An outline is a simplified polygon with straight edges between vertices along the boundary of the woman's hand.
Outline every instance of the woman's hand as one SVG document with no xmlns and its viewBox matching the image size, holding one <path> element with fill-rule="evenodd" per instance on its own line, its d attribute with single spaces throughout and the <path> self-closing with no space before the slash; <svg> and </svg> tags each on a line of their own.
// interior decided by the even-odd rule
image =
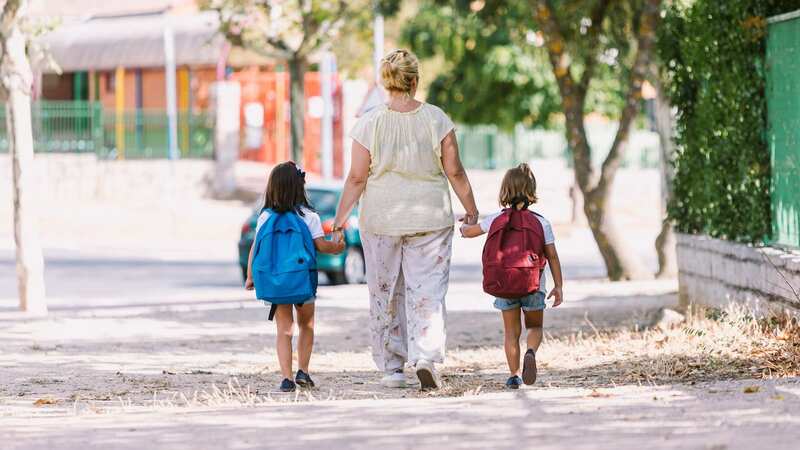
<svg viewBox="0 0 800 450">
<path fill-rule="evenodd" d="M 254 283 L 252 278 L 248 276 L 245 282 L 245 289 L 248 290 L 254 290 Z"/>
</svg>

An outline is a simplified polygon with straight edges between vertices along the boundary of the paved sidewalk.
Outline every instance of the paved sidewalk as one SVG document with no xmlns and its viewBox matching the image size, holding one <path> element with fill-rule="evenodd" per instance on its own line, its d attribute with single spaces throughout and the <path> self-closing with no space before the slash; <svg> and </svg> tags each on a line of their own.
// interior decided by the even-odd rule
<svg viewBox="0 0 800 450">
<path fill-rule="evenodd" d="M 715 449 L 795 449 L 800 441 L 800 379 L 776 381 L 719 382 L 707 385 L 650 387 L 626 386 L 596 391 L 569 388 L 551 389 L 526 389 L 516 393 L 505 393 L 446 399 L 382 400 L 337 401 L 197 411 L 185 410 L 95 415 L 90 413 L 69 417 L 43 417 L 39 419 L 5 417 L 0 420 L 0 440 L 6 450 L 57 448 L 63 450 L 94 448 L 169 450 L 227 448 L 245 449 L 272 448 L 307 450 L 320 449 L 525 449 Z M 745 388 L 758 387 L 758 392 L 745 394 Z"/>
</svg>

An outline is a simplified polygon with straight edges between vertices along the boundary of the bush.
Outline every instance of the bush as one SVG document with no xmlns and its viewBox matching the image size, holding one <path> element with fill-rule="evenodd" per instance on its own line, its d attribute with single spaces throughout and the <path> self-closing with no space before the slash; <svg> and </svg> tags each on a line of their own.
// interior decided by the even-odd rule
<svg viewBox="0 0 800 450">
<path fill-rule="evenodd" d="M 800 9 L 800 0 L 697 0 L 686 6 L 686 2 L 676 2 L 668 9 L 659 34 L 658 49 L 671 102 L 678 110 L 674 192 L 669 212 L 679 231 L 687 233 L 702 233 L 721 238 L 745 242 L 761 242 L 768 237 L 770 228 L 770 158 L 766 140 L 765 54 L 767 25 L 766 18 L 773 15 Z"/>
</svg>

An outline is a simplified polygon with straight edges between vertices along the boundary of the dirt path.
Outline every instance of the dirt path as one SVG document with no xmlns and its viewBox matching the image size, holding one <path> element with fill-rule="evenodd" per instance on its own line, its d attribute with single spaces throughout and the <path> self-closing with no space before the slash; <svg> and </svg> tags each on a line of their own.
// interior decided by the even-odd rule
<svg viewBox="0 0 800 450">
<path fill-rule="evenodd" d="M 275 328 L 265 321 L 266 310 L 253 300 L 217 302 L 171 302 L 159 305 L 73 307 L 56 310 L 47 319 L 19 321 L 10 316 L 0 322 L 0 339 L 4 344 L 0 352 L 0 410 L 26 414 L 37 400 L 53 401 L 45 408 L 65 413 L 76 403 L 102 408 L 125 401 L 140 406 L 156 398 L 165 399 L 213 391 L 214 385 L 224 386 L 232 377 L 255 394 L 278 400 L 294 397 L 276 392 L 277 366 L 273 343 Z M 417 392 L 382 389 L 369 352 L 365 287 L 359 286 L 324 287 L 319 298 L 313 373 L 320 388 L 314 393 L 316 397 L 342 399 L 387 398 L 426 396 Z M 447 388 L 434 395 L 451 396 L 479 390 L 486 392 L 501 390 L 506 376 L 500 320 L 474 283 L 454 283 L 448 312 L 449 352 L 445 369 Z M 596 326 L 604 329 L 631 328 L 651 310 L 676 303 L 671 283 L 628 284 L 621 286 L 598 282 L 573 286 L 572 302 L 547 315 L 547 332 L 555 337 L 591 331 Z M 543 360 L 541 383 L 564 382 L 558 367 L 549 368 Z M 615 290 L 627 291 L 628 296 L 615 297 Z M 549 370 L 558 373 L 551 378 Z"/>
</svg>

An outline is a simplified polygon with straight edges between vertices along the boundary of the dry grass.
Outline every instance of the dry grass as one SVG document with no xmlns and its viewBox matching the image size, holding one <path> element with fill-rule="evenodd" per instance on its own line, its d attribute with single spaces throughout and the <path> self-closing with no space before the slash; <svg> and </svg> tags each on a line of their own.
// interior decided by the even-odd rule
<svg viewBox="0 0 800 450">
<path fill-rule="evenodd" d="M 596 388 L 627 384 L 675 384 L 736 379 L 752 379 L 800 375 L 800 327 L 797 320 L 787 315 L 758 320 L 740 307 L 722 311 L 694 311 L 683 323 L 667 329 L 626 330 L 606 331 L 587 324 L 585 331 L 561 337 L 548 337 L 538 352 L 540 373 L 536 388 L 565 387 Z M 475 346 L 451 349 L 442 371 L 444 387 L 436 391 L 422 392 L 416 389 L 388 389 L 379 385 L 379 373 L 374 370 L 368 352 L 326 352 L 314 358 L 315 378 L 321 388 L 289 394 L 274 391 L 276 377 L 272 367 L 255 366 L 221 373 L 208 373 L 142 375 L 111 378 L 118 384 L 108 385 L 108 378 L 88 384 L 81 394 L 67 399 L 58 394 L 62 383 L 37 386 L 42 398 L 62 398 L 54 403 L 77 414 L 154 409 L 241 407 L 349 399 L 364 399 L 472 396 L 503 390 L 507 369 L 501 342 L 494 346 Z"/>
<path fill-rule="evenodd" d="M 757 320 L 743 308 L 732 307 L 724 311 L 714 310 L 693 311 L 685 322 L 670 329 L 626 330 L 614 332 L 594 331 L 591 335 L 579 334 L 549 341 L 541 348 L 539 356 L 554 385 L 604 385 L 642 383 L 682 383 L 725 379 L 797 376 L 800 372 L 800 326 L 795 318 L 786 315 Z"/>
</svg>

